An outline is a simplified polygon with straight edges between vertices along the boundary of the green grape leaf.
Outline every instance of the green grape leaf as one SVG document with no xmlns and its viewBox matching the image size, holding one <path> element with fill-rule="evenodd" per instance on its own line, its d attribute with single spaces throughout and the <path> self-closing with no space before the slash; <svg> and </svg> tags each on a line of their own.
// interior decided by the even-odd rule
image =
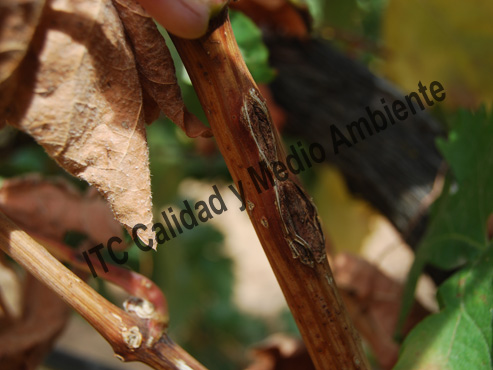
<svg viewBox="0 0 493 370">
<path fill-rule="evenodd" d="M 307 6 L 313 21 L 314 32 L 318 32 L 323 38 L 332 39 L 337 43 L 342 33 L 351 37 L 358 38 L 365 40 L 379 41 L 383 14 L 387 4 L 388 0 L 333 0 L 329 1 L 325 0 L 291 0 L 291 2 L 299 6 Z M 363 45 L 357 48 L 364 49 Z M 334 34 L 339 32 L 339 35 Z"/>
<path fill-rule="evenodd" d="M 493 114 L 487 114 L 484 108 L 473 114 L 461 110 L 455 118 L 448 140 L 439 139 L 437 144 L 444 157 L 447 161 L 455 178 L 455 182 L 449 181 L 433 212 L 433 219 L 426 237 L 423 241 L 417 257 L 426 259 L 427 262 L 443 269 L 452 269 L 472 259 L 488 245 L 487 220 L 493 210 L 493 156 Z"/>
<path fill-rule="evenodd" d="M 402 328 L 402 324 L 412 304 L 417 280 L 426 264 L 430 264 L 443 269 L 453 269 L 468 263 L 473 263 L 489 246 L 487 223 L 488 218 L 493 212 L 493 144 L 493 115 L 483 107 L 474 114 L 462 110 L 456 114 L 448 140 L 439 140 L 437 144 L 448 163 L 451 170 L 441 195 L 432 207 L 430 222 L 425 236 L 419 245 L 414 263 L 410 271 L 404 294 L 401 318 L 398 331 Z M 430 319 L 434 326 L 439 320 L 448 321 L 456 317 L 457 313 L 452 314 L 450 309 L 437 318 Z M 466 324 L 464 321 L 457 329 L 463 330 Z"/>
<path fill-rule="evenodd" d="M 438 313 L 430 316 L 413 329 L 404 342 L 398 362 L 393 370 L 428 369 L 460 370 L 473 369 L 492 369 L 493 305 L 493 245 L 491 244 L 478 260 L 462 270 L 449 279 L 439 288 L 438 295 L 443 309 Z"/>
<path fill-rule="evenodd" d="M 234 34 L 240 50 L 247 66 L 254 79 L 258 83 L 268 83 L 274 78 L 275 74 L 274 70 L 268 64 L 269 53 L 267 48 L 263 42 L 261 31 L 250 18 L 239 12 L 230 11 L 230 18 Z"/>
</svg>

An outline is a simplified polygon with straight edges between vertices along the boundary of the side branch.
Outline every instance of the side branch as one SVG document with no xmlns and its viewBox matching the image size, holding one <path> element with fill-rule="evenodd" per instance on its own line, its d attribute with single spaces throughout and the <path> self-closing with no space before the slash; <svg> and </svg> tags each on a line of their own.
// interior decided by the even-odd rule
<svg viewBox="0 0 493 370">
<path fill-rule="evenodd" d="M 179 370 L 185 368 L 196 370 L 207 370 L 181 348 L 171 341 L 163 329 L 156 338 L 156 331 L 150 329 L 156 326 L 145 317 L 131 314 L 120 309 L 106 300 L 54 257 L 42 246 L 0 212 L 0 249 L 9 255 L 36 278 L 50 288 L 94 327 L 110 344 L 118 357 L 125 361 L 141 361 L 156 369 L 169 370 Z"/>
<path fill-rule="evenodd" d="M 244 62 L 235 40 L 227 14 L 225 13 L 213 20 L 208 34 L 197 40 L 186 40 L 172 36 L 173 41 L 187 69 L 229 170 L 238 188 L 244 190 L 244 199 L 251 220 L 303 337 L 312 359 L 317 369 L 332 369 L 369 368 L 358 335 L 351 322 L 336 287 L 325 253 L 325 240 L 319 223 L 316 209 L 294 175 L 283 170 L 285 178 L 270 176 L 272 187 L 259 191 L 247 170 L 265 165 L 271 174 L 286 168 L 286 156 L 277 132 L 273 126 L 265 103 Z"/>
</svg>

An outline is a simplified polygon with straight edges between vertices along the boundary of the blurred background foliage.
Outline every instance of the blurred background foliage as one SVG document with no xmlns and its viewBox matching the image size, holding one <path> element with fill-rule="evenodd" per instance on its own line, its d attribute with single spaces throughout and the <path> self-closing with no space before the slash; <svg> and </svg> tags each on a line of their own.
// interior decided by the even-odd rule
<svg viewBox="0 0 493 370">
<path fill-rule="evenodd" d="M 476 108 L 479 103 L 492 101 L 493 74 L 488 72 L 493 64 L 493 21 L 493 3 L 479 0 L 452 6 L 443 0 L 422 0 L 411 2 L 402 0 L 296 0 L 308 5 L 314 20 L 314 33 L 332 42 L 345 54 L 366 64 L 371 70 L 389 78 L 405 91 L 415 91 L 417 81 L 440 81 L 448 89 L 446 103 L 452 107 L 460 105 Z M 152 277 L 162 288 L 168 300 L 171 320 L 170 331 L 173 338 L 208 367 L 227 370 L 245 366 L 247 348 L 275 332 L 297 333 L 296 327 L 286 308 L 275 321 L 243 312 L 233 303 L 234 263 L 223 247 L 223 235 L 209 224 L 197 227 L 160 247 L 158 253 L 142 253 L 133 245 L 129 266 Z M 157 218 L 164 206 L 173 205 L 179 210 L 185 198 L 177 192 L 183 180 L 191 178 L 212 183 L 228 184 L 232 182 L 222 157 L 210 140 L 189 139 L 167 119 L 162 118 L 148 127 L 153 199 Z M 349 194 L 340 175 L 334 170 L 324 165 L 302 174 L 303 179 L 318 206 L 329 235 L 338 249 L 358 251 L 363 240 L 371 231 L 370 223 L 374 213 L 368 205 Z M 0 180 L 36 171 L 49 176 L 64 176 L 83 190 L 86 184 L 73 178 L 60 169 L 33 140 L 11 128 L 7 127 L 0 131 Z M 269 83 L 277 72 L 268 66 L 268 51 L 262 41 L 261 31 L 243 14 L 232 12 L 231 16 L 234 32 L 249 68 L 258 83 Z M 207 121 L 186 73 L 168 38 L 176 64 L 177 74 L 188 108 L 202 120 Z M 297 138 L 285 138 L 288 144 Z"/>
</svg>

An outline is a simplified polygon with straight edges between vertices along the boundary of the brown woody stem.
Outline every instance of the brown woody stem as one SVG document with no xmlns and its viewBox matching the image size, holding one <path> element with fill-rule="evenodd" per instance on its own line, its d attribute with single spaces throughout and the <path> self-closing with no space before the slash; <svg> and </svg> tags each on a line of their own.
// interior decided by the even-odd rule
<svg viewBox="0 0 493 370">
<path fill-rule="evenodd" d="M 264 101 L 244 62 L 235 40 L 226 11 L 212 21 L 207 35 L 197 40 L 187 40 L 172 36 L 173 41 L 186 67 L 212 128 L 216 140 L 238 189 L 243 188 L 245 204 L 254 227 L 283 292 L 313 361 L 317 369 L 369 368 L 359 337 L 352 324 L 335 285 L 325 253 L 325 241 L 315 208 L 293 174 L 286 172 L 286 180 L 272 176 L 272 186 L 265 190 L 258 191 L 247 169 L 252 168 L 261 173 L 259 162 L 264 162 L 266 167 L 271 173 L 275 172 L 274 167 L 286 169 L 286 157 L 277 132 L 273 126 Z"/>
<path fill-rule="evenodd" d="M 42 246 L 0 212 L 0 248 L 40 281 L 50 288 L 85 319 L 108 341 L 119 358 L 126 361 L 141 361 L 156 369 L 169 370 L 180 370 L 185 369 L 204 370 L 206 369 L 181 348 L 171 341 L 164 331 L 159 333 L 160 337 L 153 337 L 153 332 L 148 329 L 154 326 L 148 324 L 148 319 L 127 313 L 107 301 L 55 258 Z"/>
</svg>

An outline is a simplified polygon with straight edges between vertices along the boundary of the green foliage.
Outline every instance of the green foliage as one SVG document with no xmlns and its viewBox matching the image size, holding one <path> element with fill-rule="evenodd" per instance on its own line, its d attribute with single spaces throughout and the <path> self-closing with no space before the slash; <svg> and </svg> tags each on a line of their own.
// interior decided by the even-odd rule
<svg viewBox="0 0 493 370">
<path fill-rule="evenodd" d="M 344 53 L 348 54 L 365 64 L 370 66 L 379 65 L 380 59 L 376 53 L 381 44 L 382 20 L 384 18 L 388 0 L 336 0 L 332 1 L 324 0 L 296 0 L 292 2 L 306 4 L 313 19 L 315 34 L 327 39 Z"/>
<path fill-rule="evenodd" d="M 324 36 L 323 28 L 330 27 L 335 28 L 339 30 L 348 31 L 354 35 L 358 34 L 373 40 L 378 40 L 380 33 L 380 28 L 383 11 L 387 4 L 387 0 L 337 0 L 333 1 L 321 0 L 299 0 L 307 4 L 314 21 L 314 26 L 316 30 L 321 30 Z"/>
<path fill-rule="evenodd" d="M 274 78 L 275 74 L 273 69 L 268 65 L 268 50 L 262 40 L 262 33 L 252 20 L 242 13 L 231 11 L 230 14 L 230 18 L 234 34 L 243 57 L 250 72 L 257 83 L 268 83 Z"/>
<path fill-rule="evenodd" d="M 491 356 L 491 337 L 493 301 L 491 296 L 493 279 L 491 264 L 492 243 L 488 238 L 487 221 L 493 210 L 493 174 L 491 170 L 493 163 L 493 115 L 482 108 L 474 114 L 462 110 L 456 115 L 448 140 L 438 140 L 438 146 L 449 164 L 452 172 L 448 177 L 441 196 L 433 205 L 431 218 L 426 235 L 421 242 L 407 282 L 403 305 L 402 318 L 408 313 L 413 300 L 416 281 L 427 263 L 443 269 L 451 269 L 466 264 L 466 267 L 441 286 L 439 292 L 443 310 L 439 314 L 431 317 L 418 326 L 406 340 L 405 351 L 400 363 L 403 369 L 410 368 L 411 360 L 416 361 L 415 353 L 423 353 L 422 361 L 429 362 L 446 361 L 450 369 L 483 368 L 487 365 L 476 367 L 471 364 L 483 363 L 487 355 Z M 452 361 L 452 354 L 461 358 L 461 362 Z M 422 336 L 427 332 L 426 342 Z M 490 261 L 489 268 L 486 261 Z"/>
<path fill-rule="evenodd" d="M 451 370 L 482 369 L 492 369 L 493 303 L 493 244 L 488 248 L 478 259 L 446 281 L 439 289 L 438 293 L 441 306 L 440 313 L 429 316 L 414 329 L 405 340 L 395 370 L 422 369 L 433 369 L 437 368 Z"/>
</svg>

